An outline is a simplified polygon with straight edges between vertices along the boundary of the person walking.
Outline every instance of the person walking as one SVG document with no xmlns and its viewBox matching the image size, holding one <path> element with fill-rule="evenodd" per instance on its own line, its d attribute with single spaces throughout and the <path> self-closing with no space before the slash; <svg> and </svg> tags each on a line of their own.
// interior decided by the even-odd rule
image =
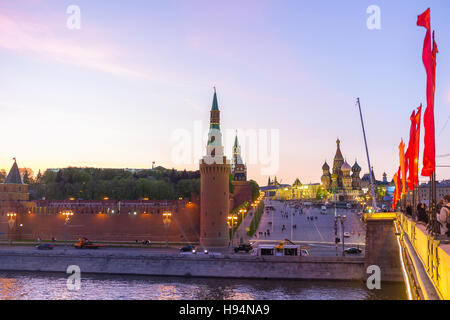
<svg viewBox="0 0 450 320">
<path fill-rule="evenodd" d="M 412 217 L 412 207 L 410 202 L 408 202 L 406 208 L 406 215 L 410 217 Z"/>
<path fill-rule="evenodd" d="M 417 220 L 424 223 L 428 223 L 428 217 L 426 211 L 426 207 L 425 203 L 419 203 L 417 207 Z"/>
<path fill-rule="evenodd" d="M 450 195 L 446 195 L 443 199 L 443 205 L 440 211 L 438 216 L 438 220 L 440 224 L 441 235 L 446 235 L 450 238 Z"/>
</svg>

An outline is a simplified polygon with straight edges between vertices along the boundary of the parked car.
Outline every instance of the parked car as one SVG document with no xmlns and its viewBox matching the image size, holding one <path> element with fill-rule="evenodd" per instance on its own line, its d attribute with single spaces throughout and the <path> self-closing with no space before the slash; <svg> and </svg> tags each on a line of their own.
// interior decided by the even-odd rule
<svg viewBox="0 0 450 320">
<path fill-rule="evenodd" d="M 43 243 L 38 245 L 35 247 L 39 250 L 51 250 L 55 247 L 51 244 Z"/>
<path fill-rule="evenodd" d="M 240 251 L 246 251 L 244 252 L 248 253 L 253 249 L 251 245 L 249 244 L 240 244 L 239 246 L 234 248 L 234 252 L 237 253 Z"/>
<path fill-rule="evenodd" d="M 358 248 L 352 247 L 353 248 L 349 248 L 344 250 L 346 252 L 344 253 L 351 254 L 359 254 L 363 251 L 362 250 Z"/>
<path fill-rule="evenodd" d="M 351 236 L 350 232 L 344 232 L 344 237 L 348 238 L 351 237 Z"/>
</svg>

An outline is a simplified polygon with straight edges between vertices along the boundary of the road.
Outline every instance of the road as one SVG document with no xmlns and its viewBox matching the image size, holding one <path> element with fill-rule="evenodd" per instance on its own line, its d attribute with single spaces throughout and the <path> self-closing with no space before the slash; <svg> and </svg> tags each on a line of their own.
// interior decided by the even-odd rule
<svg viewBox="0 0 450 320">
<path fill-rule="evenodd" d="M 321 214 L 319 208 L 303 208 L 303 213 L 298 209 L 289 206 L 286 202 L 273 200 L 265 200 L 266 209 L 262 217 L 258 230 L 252 240 L 261 243 L 277 243 L 287 238 L 296 243 L 303 244 L 309 246 L 311 255 L 336 255 L 334 220 L 334 208 L 329 208 L 326 214 Z M 345 239 L 345 248 L 357 246 L 363 249 L 365 242 L 365 226 L 355 211 L 346 209 L 337 209 L 336 214 L 346 215 L 346 220 L 344 224 L 344 230 L 351 233 L 350 237 Z M 342 238 L 341 222 L 338 222 L 338 237 Z M 341 242 L 338 249 L 340 255 L 342 251 L 342 243 Z M 267 206 L 272 206 L 275 210 L 267 210 Z M 295 224 L 297 228 L 292 228 Z"/>
</svg>

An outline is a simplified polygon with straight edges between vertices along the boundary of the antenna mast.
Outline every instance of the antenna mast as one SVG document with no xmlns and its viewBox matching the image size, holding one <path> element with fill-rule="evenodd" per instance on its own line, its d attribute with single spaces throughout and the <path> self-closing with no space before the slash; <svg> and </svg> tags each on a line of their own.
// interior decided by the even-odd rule
<svg viewBox="0 0 450 320">
<path fill-rule="evenodd" d="M 370 159 L 368 149 L 366 137 L 365 130 L 362 113 L 360 104 L 360 100 L 361 99 L 357 98 L 357 102 L 359 109 L 360 116 L 362 127 L 363 134 L 365 145 L 366 153 L 368 162 L 370 181 L 371 185 L 372 201 L 372 205 L 375 212 L 377 211 L 376 196 L 375 198 L 374 182 L 373 171 L 370 163 Z"/>
</svg>

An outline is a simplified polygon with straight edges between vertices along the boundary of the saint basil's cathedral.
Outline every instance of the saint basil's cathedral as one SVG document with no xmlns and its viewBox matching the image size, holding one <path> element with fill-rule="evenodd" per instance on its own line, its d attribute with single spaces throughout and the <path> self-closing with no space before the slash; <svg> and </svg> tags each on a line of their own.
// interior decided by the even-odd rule
<svg viewBox="0 0 450 320">
<path fill-rule="evenodd" d="M 361 169 L 356 160 L 353 166 L 350 166 L 344 158 L 340 149 L 340 140 L 336 140 L 337 148 L 333 163 L 332 170 L 330 174 L 330 167 L 326 161 L 322 167 L 323 173 L 321 179 L 322 185 L 331 195 L 331 199 L 334 201 L 353 201 L 358 197 L 362 196 L 361 178 L 360 177 Z"/>
</svg>

